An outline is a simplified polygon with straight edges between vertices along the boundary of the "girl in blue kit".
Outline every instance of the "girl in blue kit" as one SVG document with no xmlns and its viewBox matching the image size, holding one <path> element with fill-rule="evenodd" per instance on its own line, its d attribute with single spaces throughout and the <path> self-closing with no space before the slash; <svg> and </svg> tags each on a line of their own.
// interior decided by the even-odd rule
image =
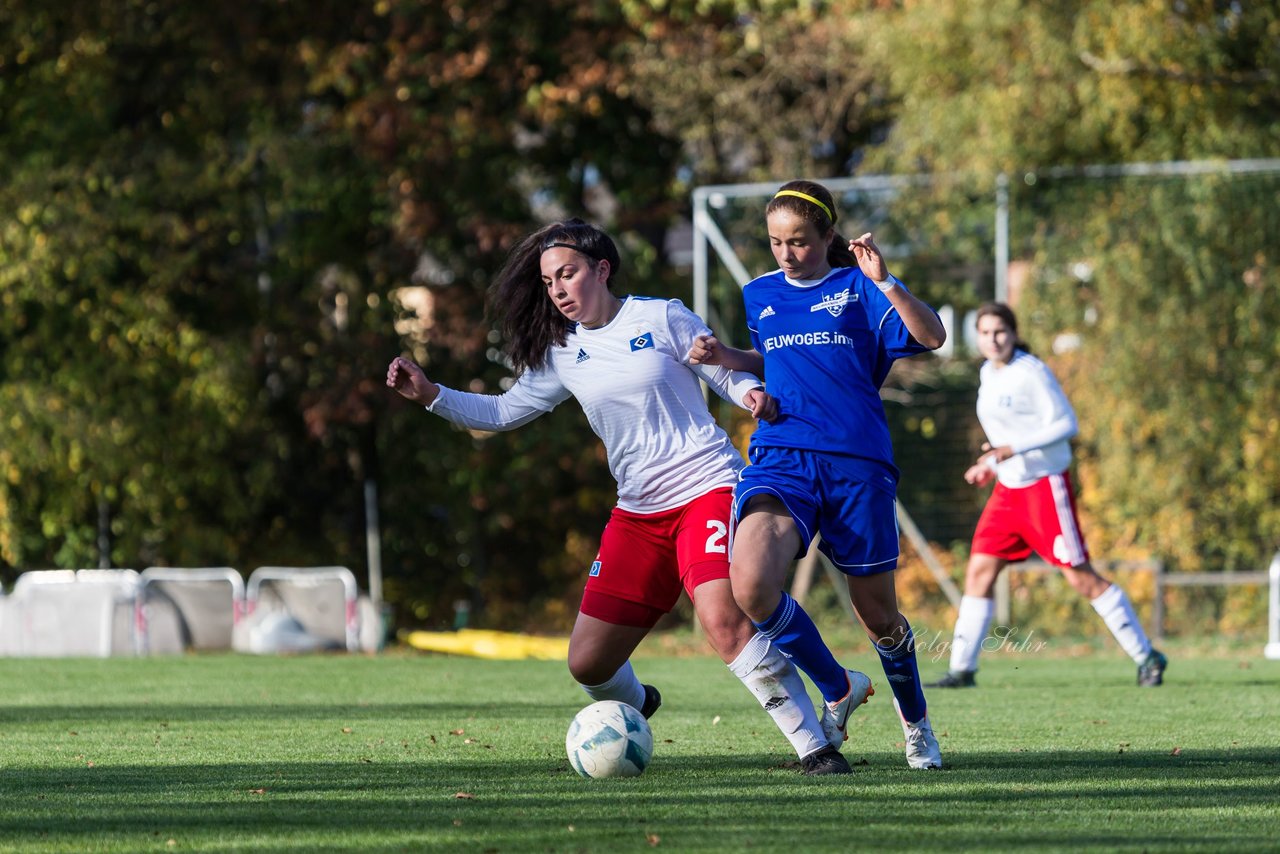
<svg viewBox="0 0 1280 854">
<path fill-rule="evenodd" d="M 734 350 L 709 337 L 700 340 L 690 359 L 763 375 L 781 414 L 773 423 L 760 423 L 751 441 L 750 460 L 735 489 L 731 573 L 734 598 L 754 623 L 811 678 L 825 698 L 822 723 L 833 745 L 844 742 L 849 713 L 871 694 L 870 680 L 838 664 L 807 614 L 783 589 L 789 566 L 821 533 L 820 550 L 846 575 L 851 602 L 880 657 L 904 731 L 908 764 L 915 769 L 941 768 L 941 754 L 927 714 L 910 625 L 898 610 L 893 572 L 899 555 L 895 497 L 898 476 L 879 390 L 894 360 L 940 347 L 946 334 L 938 315 L 891 275 L 870 233 L 848 242 L 835 231 L 835 200 L 824 186 L 807 180 L 784 184 L 765 208 L 768 238 L 779 269 L 749 282 L 744 289 L 746 316 L 754 351 Z"/>
</svg>

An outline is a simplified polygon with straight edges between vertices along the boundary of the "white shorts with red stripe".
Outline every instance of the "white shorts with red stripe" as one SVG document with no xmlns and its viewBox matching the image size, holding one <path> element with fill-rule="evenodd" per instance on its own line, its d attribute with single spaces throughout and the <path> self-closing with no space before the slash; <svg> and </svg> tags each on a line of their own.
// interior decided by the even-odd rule
<svg viewBox="0 0 1280 854">
<path fill-rule="evenodd" d="M 1011 488 L 997 482 L 980 518 L 972 540 L 972 552 L 991 555 L 1012 562 L 1025 560 L 1033 551 L 1048 563 L 1064 567 L 1076 567 L 1088 561 L 1089 555 L 1078 521 L 1074 493 L 1069 472 L 1045 476 L 1027 487 Z"/>
</svg>

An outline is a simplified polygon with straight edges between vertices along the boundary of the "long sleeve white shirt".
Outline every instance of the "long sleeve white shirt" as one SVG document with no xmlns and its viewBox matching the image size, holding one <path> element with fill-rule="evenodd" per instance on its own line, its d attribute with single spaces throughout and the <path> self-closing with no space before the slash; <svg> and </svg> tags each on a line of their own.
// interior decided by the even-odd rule
<svg viewBox="0 0 1280 854">
<path fill-rule="evenodd" d="M 1018 350 L 1008 364 L 998 367 L 990 361 L 984 362 L 980 370 L 980 384 L 977 403 L 977 414 L 988 441 L 993 447 L 1010 446 L 1014 455 L 997 465 L 996 470 L 999 482 L 1013 488 L 1028 486 L 1043 477 L 1065 471 L 1071 463 L 1070 439 L 1079 431 L 1076 416 L 1053 373 L 1042 361 L 1027 352 Z"/>
<path fill-rule="evenodd" d="M 699 381 L 701 377 L 718 395 L 741 407 L 746 392 L 764 385 L 756 376 L 715 366 L 689 365 L 687 356 L 696 336 L 711 333 L 703 321 L 677 301 L 631 296 L 608 325 L 594 330 L 575 325 L 569 332 L 564 346 L 553 347 L 541 368 L 524 372 L 506 392 L 498 395 L 474 394 L 443 387 L 428 410 L 466 428 L 499 431 L 516 428 L 551 410 L 571 396 L 579 401 L 594 432 L 603 440 L 611 472 L 618 485 L 618 507 L 634 513 L 654 513 L 680 506 L 715 488 L 734 485 L 744 460 L 707 409 Z"/>
</svg>

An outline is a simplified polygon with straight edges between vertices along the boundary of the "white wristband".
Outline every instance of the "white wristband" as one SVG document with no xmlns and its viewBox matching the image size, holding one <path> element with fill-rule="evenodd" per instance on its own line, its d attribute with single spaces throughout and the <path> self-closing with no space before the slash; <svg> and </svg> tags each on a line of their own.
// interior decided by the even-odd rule
<svg viewBox="0 0 1280 854">
<path fill-rule="evenodd" d="M 899 283 L 891 273 L 884 281 L 872 281 L 882 293 L 887 293 L 897 286 Z"/>
</svg>

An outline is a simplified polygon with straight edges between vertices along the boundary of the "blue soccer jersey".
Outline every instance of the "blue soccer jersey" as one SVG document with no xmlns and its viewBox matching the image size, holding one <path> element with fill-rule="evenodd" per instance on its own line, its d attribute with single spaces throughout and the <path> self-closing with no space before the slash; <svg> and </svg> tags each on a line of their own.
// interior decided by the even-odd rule
<svg viewBox="0 0 1280 854">
<path fill-rule="evenodd" d="M 913 339 L 890 301 L 857 267 L 836 268 L 818 282 L 796 283 L 778 270 L 749 282 L 744 289 L 744 304 L 753 346 L 764 356 L 766 389 L 777 399 L 781 415 L 774 423 L 760 423 L 752 439 L 752 447 L 786 447 L 858 457 L 888 467 L 897 479 L 888 427 L 878 391 L 895 359 L 929 350 Z"/>
</svg>

